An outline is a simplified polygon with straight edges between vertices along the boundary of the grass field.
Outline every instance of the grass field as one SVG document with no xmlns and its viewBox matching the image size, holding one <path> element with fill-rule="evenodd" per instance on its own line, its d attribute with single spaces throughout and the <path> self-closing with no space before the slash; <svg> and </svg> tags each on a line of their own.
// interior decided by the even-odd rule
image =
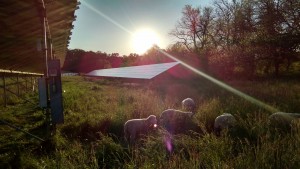
<svg viewBox="0 0 300 169">
<path fill-rule="evenodd" d="M 57 132 L 53 138 L 44 142 L 39 141 L 1 124 L 0 131 L 0 168 L 300 168 L 300 132 L 298 127 L 293 128 L 292 133 L 283 133 L 279 131 L 270 131 L 267 125 L 267 117 L 272 113 L 207 81 L 199 79 L 191 84 L 181 82 L 170 84 L 132 86 L 116 81 L 98 80 L 79 77 L 63 77 L 63 103 L 64 107 L 65 123 L 57 126 Z M 197 125 L 197 130 L 182 134 L 176 135 L 172 138 L 173 146 L 173 152 L 168 152 L 165 146 L 165 136 L 163 131 L 157 130 L 141 140 L 136 146 L 129 147 L 123 139 L 123 124 L 129 119 L 146 117 L 151 114 L 159 116 L 162 111 L 168 108 L 181 109 L 181 101 L 187 97 L 193 98 L 197 104 L 197 112 L 192 122 Z M 289 112 L 300 113 L 300 88 L 299 81 L 272 80 L 256 82 L 246 81 L 230 81 L 230 85 L 283 112 Z M 18 100 L 18 104 L 6 107 L 1 107 L 1 119 L 11 123 L 44 139 L 45 137 L 44 113 L 35 105 Z M 237 117 L 238 121 L 237 127 L 227 133 L 222 137 L 217 137 L 212 133 L 212 127 L 215 117 L 225 112 L 231 113 Z M 38 94 L 27 94 L 26 98 L 38 104 Z"/>
</svg>

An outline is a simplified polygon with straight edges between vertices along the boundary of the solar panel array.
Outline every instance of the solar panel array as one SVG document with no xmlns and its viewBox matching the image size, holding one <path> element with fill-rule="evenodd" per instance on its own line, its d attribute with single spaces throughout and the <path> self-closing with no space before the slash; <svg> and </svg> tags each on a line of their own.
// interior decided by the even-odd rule
<svg viewBox="0 0 300 169">
<path fill-rule="evenodd" d="M 63 64 L 65 57 L 71 33 L 71 29 L 73 28 L 72 22 L 77 18 L 74 14 L 79 4 L 77 0 L 2 0 L 0 3 L 0 69 L 28 72 L 42 73 L 44 70 L 44 49 L 43 51 L 44 32 L 43 27 L 44 9 L 46 9 L 46 14 L 49 27 L 48 34 L 48 38 L 51 32 L 51 40 L 49 39 L 48 44 L 51 41 L 53 46 L 55 57 L 61 60 L 61 65 Z"/>
<path fill-rule="evenodd" d="M 85 75 L 89 76 L 106 77 L 131 78 L 140 79 L 151 79 L 160 74 L 179 64 L 179 62 L 172 62 L 170 63 L 155 64 L 147 65 L 135 66 L 129 67 L 113 68 L 109 69 L 105 69 L 95 70 L 90 72 Z"/>
</svg>

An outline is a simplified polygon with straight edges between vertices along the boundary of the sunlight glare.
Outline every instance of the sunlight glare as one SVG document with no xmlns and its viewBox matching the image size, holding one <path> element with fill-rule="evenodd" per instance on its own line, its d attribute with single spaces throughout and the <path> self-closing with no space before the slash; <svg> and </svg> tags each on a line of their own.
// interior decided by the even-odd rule
<svg viewBox="0 0 300 169">
<path fill-rule="evenodd" d="M 160 52 L 166 56 L 180 63 L 185 67 L 197 74 L 209 80 L 215 84 L 238 96 L 264 109 L 269 111 L 270 112 L 276 112 L 281 111 L 276 108 L 261 101 L 242 92 L 212 77 L 195 68 L 184 62 L 180 60 L 166 52 L 158 48 L 155 49 Z"/>
<path fill-rule="evenodd" d="M 153 30 L 149 29 L 141 29 L 133 34 L 132 39 L 132 45 L 134 52 L 136 52 L 138 54 L 142 54 L 144 53 L 154 45 L 158 45 L 159 41 L 159 37 L 158 36 Z"/>
<path fill-rule="evenodd" d="M 212 77 L 182 61 L 173 56 L 166 52 L 158 48 L 154 48 L 158 51 L 168 57 L 178 62 L 179 62 L 185 67 L 199 75 L 207 79 L 230 92 L 248 101 L 271 112 L 276 112 L 281 111 L 276 108 L 261 101 L 242 92 Z M 155 34 L 150 33 L 154 31 L 148 31 L 150 32 L 144 34 L 140 34 L 137 32 L 136 34 L 141 37 L 136 39 L 133 44 L 137 42 L 136 52 L 139 51 L 138 53 L 146 52 L 145 51 L 153 46 L 153 44 L 158 43 L 158 36 L 154 33 Z M 85 1 L 81 1 L 83 5 L 87 6 L 87 7 L 113 24 L 126 32 L 131 35 L 136 36 L 132 32 L 111 18 L 100 11 L 96 9 L 86 2 Z M 139 43 L 144 43 L 147 41 L 147 37 L 149 37 L 148 41 L 150 41 L 150 43 L 148 42 L 146 43 L 150 44 L 147 49 L 145 49 L 147 45 L 138 44 Z M 149 36 L 149 34 L 155 35 L 153 37 Z M 157 43 L 156 41 L 151 39 L 156 39 Z M 142 37 L 145 36 L 144 38 Z"/>
</svg>

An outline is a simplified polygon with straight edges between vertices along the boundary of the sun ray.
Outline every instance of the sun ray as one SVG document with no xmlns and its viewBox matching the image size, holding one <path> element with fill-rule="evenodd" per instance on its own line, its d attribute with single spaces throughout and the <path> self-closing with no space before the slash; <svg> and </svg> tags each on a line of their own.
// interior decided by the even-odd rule
<svg viewBox="0 0 300 169">
<path fill-rule="evenodd" d="M 88 8 L 96 13 L 105 19 L 121 29 L 126 32 L 132 35 L 133 33 L 125 27 L 120 24 L 111 18 L 100 11 L 92 6 L 88 3 L 85 1 L 79 1 Z"/>
<path fill-rule="evenodd" d="M 278 112 L 279 110 L 263 102 L 248 95 L 230 86 L 225 83 L 218 80 L 206 74 L 195 68 L 180 60 L 158 48 L 155 49 L 157 50 L 163 54 L 176 61 L 179 62 L 185 67 L 189 69 L 199 75 L 207 79 L 230 92 L 247 100 L 271 112 Z"/>
<path fill-rule="evenodd" d="M 182 61 L 178 59 L 166 52 L 158 48 L 155 49 L 157 50 L 166 56 L 178 62 L 179 62 L 185 67 L 189 69 L 199 75 L 207 79 L 221 87 L 238 96 L 243 98 L 248 101 L 249 101 L 254 104 L 265 109 L 266 110 L 272 112 L 278 112 L 279 110 L 265 103 L 246 94 L 230 86 L 225 83 L 218 80 L 202 72 Z M 81 1 L 84 5 L 104 18 L 118 27 L 131 35 L 133 35 L 133 33 L 125 27 L 120 24 L 108 16 L 104 14 L 90 5 L 86 2 L 85 1 Z"/>
</svg>

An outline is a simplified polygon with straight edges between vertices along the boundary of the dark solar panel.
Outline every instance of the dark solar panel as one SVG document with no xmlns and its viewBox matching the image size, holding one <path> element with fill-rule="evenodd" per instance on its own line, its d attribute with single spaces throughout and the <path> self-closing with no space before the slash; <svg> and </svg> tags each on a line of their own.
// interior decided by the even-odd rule
<svg viewBox="0 0 300 169">
<path fill-rule="evenodd" d="M 61 65 L 63 64 L 67 50 L 67 46 L 69 42 L 70 37 L 73 26 L 72 24 L 76 17 L 74 14 L 80 1 L 74 0 L 43 0 L 46 2 L 43 6 L 42 0 L 0 0 L 0 69 L 27 72 L 43 73 L 45 64 L 44 59 L 44 38 L 44 12 L 43 10 L 45 5 L 45 12 L 47 19 L 47 23 L 48 53 L 48 57 L 50 57 L 50 42 L 52 42 L 54 57 L 61 60 Z"/>
<path fill-rule="evenodd" d="M 134 78 L 143 79 L 151 79 L 156 76 L 179 64 L 179 62 L 173 62 L 169 63 L 155 64 L 138 66 L 126 67 L 117 68 L 105 69 L 95 70 L 90 72 L 85 75 L 90 76 L 109 77 Z"/>
</svg>

